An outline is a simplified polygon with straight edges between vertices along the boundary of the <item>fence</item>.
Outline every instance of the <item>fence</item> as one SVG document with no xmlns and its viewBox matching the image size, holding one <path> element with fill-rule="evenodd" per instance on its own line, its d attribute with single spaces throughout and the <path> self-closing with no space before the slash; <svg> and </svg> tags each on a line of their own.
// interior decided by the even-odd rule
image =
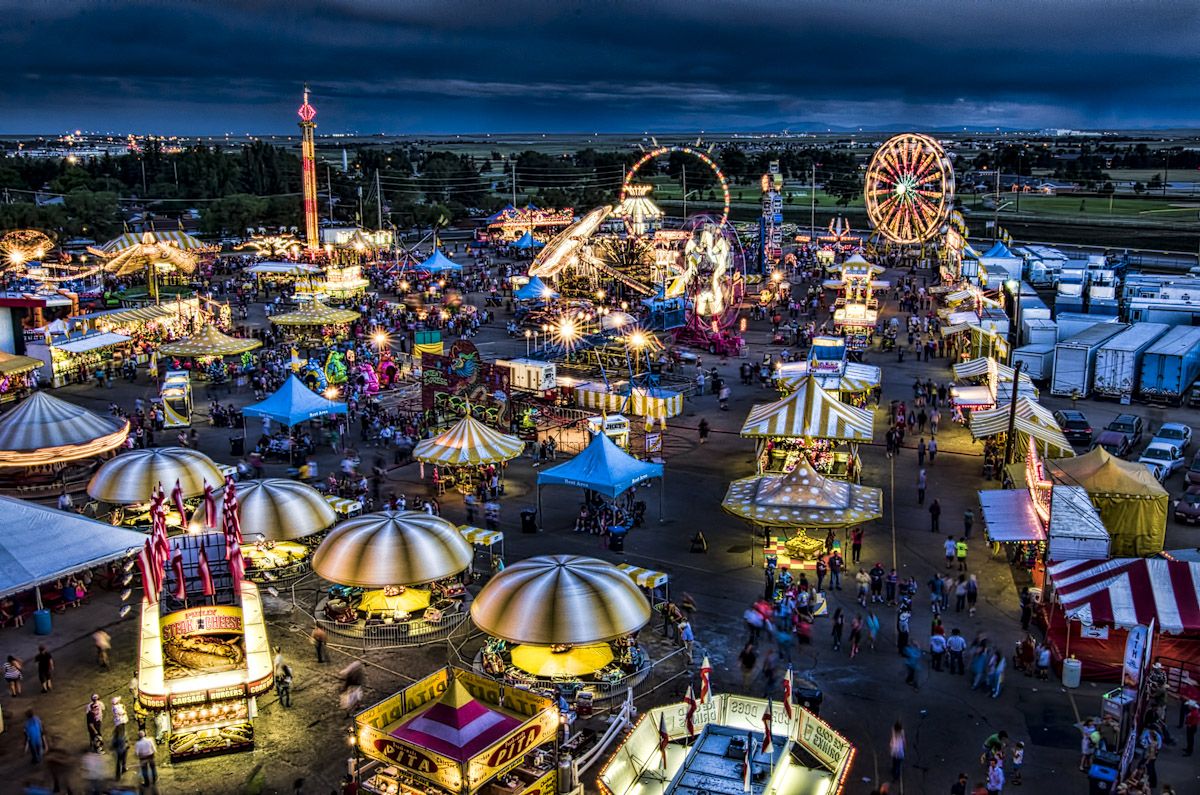
<svg viewBox="0 0 1200 795">
<path fill-rule="evenodd" d="M 389 623 L 364 623 L 345 624 L 314 616 L 314 622 L 326 630 L 329 645 L 347 648 L 358 648 L 364 651 L 403 648 L 415 648 L 450 640 L 470 620 L 466 610 L 443 615 L 437 622 L 419 620 Z"/>
</svg>

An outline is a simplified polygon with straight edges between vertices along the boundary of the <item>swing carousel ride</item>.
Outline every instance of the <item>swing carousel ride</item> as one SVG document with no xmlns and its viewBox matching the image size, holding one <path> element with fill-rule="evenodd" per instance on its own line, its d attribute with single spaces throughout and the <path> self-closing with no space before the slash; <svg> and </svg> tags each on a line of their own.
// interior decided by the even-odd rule
<svg viewBox="0 0 1200 795">
<path fill-rule="evenodd" d="M 549 241 L 530 266 L 529 277 L 552 283 L 568 308 L 581 302 L 618 306 L 624 311 L 635 305 L 650 317 L 646 325 L 657 330 L 674 330 L 676 343 L 695 345 L 723 355 L 736 353 L 742 341 L 738 335 L 738 317 L 744 290 L 744 254 L 734 229 L 728 224 L 729 192 L 726 176 L 705 153 L 690 147 L 661 147 L 648 152 L 627 171 L 617 204 L 597 207 Z M 725 201 L 721 216 L 697 215 L 673 226 L 651 199 L 652 186 L 635 181 L 639 170 L 657 157 L 677 152 L 693 156 L 713 172 Z"/>
</svg>

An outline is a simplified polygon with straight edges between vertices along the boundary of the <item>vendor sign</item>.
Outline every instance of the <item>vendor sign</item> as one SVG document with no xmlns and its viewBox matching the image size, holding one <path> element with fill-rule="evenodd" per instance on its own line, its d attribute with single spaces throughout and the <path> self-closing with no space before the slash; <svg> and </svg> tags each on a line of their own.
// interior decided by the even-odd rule
<svg viewBox="0 0 1200 795">
<path fill-rule="evenodd" d="M 161 619 L 161 634 L 164 654 L 167 663 L 164 679 L 172 679 L 206 673 L 236 669 L 242 667 L 245 661 L 243 615 L 241 607 L 213 605 L 190 608 L 169 614 Z"/>
</svg>

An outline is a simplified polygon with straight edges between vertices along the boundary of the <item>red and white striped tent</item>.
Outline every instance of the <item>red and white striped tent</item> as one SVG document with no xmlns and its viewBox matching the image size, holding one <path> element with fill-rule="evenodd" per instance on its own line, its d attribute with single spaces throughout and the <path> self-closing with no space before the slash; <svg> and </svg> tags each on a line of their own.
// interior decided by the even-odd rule
<svg viewBox="0 0 1200 795">
<path fill-rule="evenodd" d="M 1118 558 L 1099 562 L 1092 560 L 1060 562 L 1049 566 L 1048 573 L 1066 615 L 1089 626 L 1104 626 L 1126 629 L 1155 620 L 1162 632 L 1173 634 L 1200 633 L 1200 564 L 1159 558 Z"/>
</svg>

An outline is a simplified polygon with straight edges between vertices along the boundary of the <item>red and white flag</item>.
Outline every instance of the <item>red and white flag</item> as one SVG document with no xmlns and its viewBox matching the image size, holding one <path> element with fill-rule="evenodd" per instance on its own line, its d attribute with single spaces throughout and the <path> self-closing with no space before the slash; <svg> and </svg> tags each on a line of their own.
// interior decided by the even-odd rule
<svg viewBox="0 0 1200 795">
<path fill-rule="evenodd" d="M 702 704 L 707 704 L 711 697 L 711 683 L 712 667 L 708 657 L 704 655 L 699 673 L 700 679 L 700 687 L 699 702 Z"/>
<path fill-rule="evenodd" d="M 694 740 L 695 736 L 695 730 L 694 717 L 697 707 L 691 684 L 689 683 L 685 697 L 684 702 L 687 707 L 685 717 L 686 727 L 690 741 Z"/>
<path fill-rule="evenodd" d="M 240 524 L 239 508 L 235 483 L 231 477 L 227 477 L 224 490 L 223 513 L 223 527 L 228 543 L 228 539 L 236 540 L 240 546 L 243 540 Z"/>
<path fill-rule="evenodd" d="M 764 727 L 764 739 L 762 749 L 763 753 L 770 753 L 772 746 L 772 720 L 773 704 L 771 700 L 768 700 L 768 704 L 766 705 L 762 719 Z"/>
<path fill-rule="evenodd" d="M 183 492 L 180 480 L 177 479 L 171 494 L 173 504 L 180 517 L 181 526 L 186 521 L 187 516 Z"/>
<path fill-rule="evenodd" d="M 665 714 L 660 714 L 659 737 L 659 748 L 661 759 L 661 765 L 664 770 L 667 768 L 667 750 L 670 740 L 665 724 Z"/>
<path fill-rule="evenodd" d="M 173 596 L 178 600 L 182 601 L 186 600 L 186 583 L 184 571 L 182 552 L 177 551 L 171 561 L 172 570 L 175 582 Z"/>
<path fill-rule="evenodd" d="M 236 538 L 227 539 L 226 554 L 233 582 L 234 591 L 238 591 L 245 574 L 245 566 L 240 544 Z"/>
<path fill-rule="evenodd" d="M 214 585 L 208 560 L 203 545 L 199 547 L 198 564 L 199 575 L 202 583 L 202 592 L 204 596 L 213 596 L 215 592 Z"/>
<path fill-rule="evenodd" d="M 147 539 L 137 559 L 142 578 L 145 602 L 151 604 L 158 603 L 158 578 L 156 574 L 157 565 L 155 553 L 150 540 Z"/>
<path fill-rule="evenodd" d="M 789 721 L 794 718 L 793 707 L 792 674 L 792 668 L 789 666 L 786 671 L 783 680 L 784 709 Z"/>
<path fill-rule="evenodd" d="M 217 508 L 216 501 L 212 485 L 205 481 L 204 494 L 204 501 L 203 505 L 205 513 L 204 526 L 208 529 L 216 529 L 217 517 Z"/>
<path fill-rule="evenodd" d="M 743 776 L 743 792 L 751 792 L 751 778 L 752 774 L 751 767 L 751 762 L 753 741 L 752 736 L 748 734 L 746 740 L 743 763 L 744 767 Z"/>
</svg>

